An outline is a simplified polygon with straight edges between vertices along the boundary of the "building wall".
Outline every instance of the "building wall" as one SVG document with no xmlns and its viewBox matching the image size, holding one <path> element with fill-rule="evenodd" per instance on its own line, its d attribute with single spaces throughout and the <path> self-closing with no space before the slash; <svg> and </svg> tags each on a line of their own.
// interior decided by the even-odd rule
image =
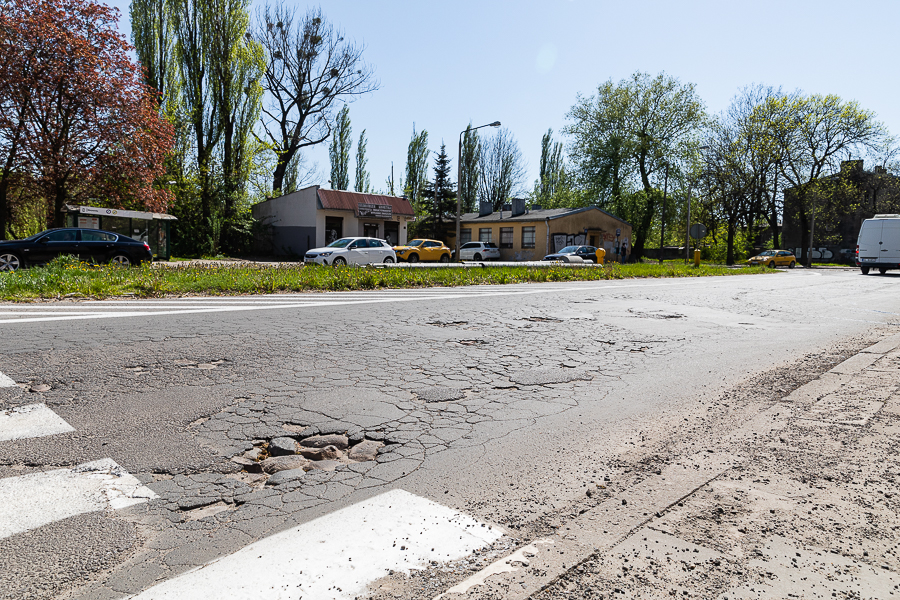
<svg viewBox="0 0 900 600">
<path fill-rule="evenodd" d="M 316 192 L 319 186 L 313 186 L 293 192 L 284 196 L 267 200 L 252 207 L 252 215 L 257 220 L 266 222 L 274 227 L 309 227 L 315 222 L 317 203 Z"/>
<path fill-rule="evenodd" d="M 480 229 L 491 229 L 491 241 L 500 246 L 501 242 L 501 228 L 513 228 L 513 248 L 500 248 L 501 260 L 514 261 L 539 260 L 558 249 L 555 245 L 556 236 L 566 236 L 563 245 L 574 244 L 590 244 L 592 236 L 598 247 L 604 247 L 610 257 L 616 246 L 616 228 L 621 229 L 620 242 L 627 240 L 630 249 L 632 239 L 631 226 L 598 210 L 590 210 L 554 219 L 537 219 L 530 221 L 518 221 L 464 222 L 461 226 L 462 230 L 471 229 L 471 241 L 480 241 Z M 535 227 L 535 248 L 525 248 L 522 245 L 524 227 Z M 451 235 L 450 246 L 455 247 L 455 232 Z M 585 238 L 585 228 L 588 234 Z"/>
<path fill-rule="evenodd" d="M 341 235 L 345 237 L 356 236 L 364 236 L 364 224 L 369 223 L 378 224 L 378 233 L 376 237 L 384 238 L 385 228 L 383 219 L 358 218 L 353 211 L 333 210 L 316 210 L 315 220 L 316 226 L 316 247 L 326 246 L 326 217 L 337 217 L 342 218 L 342 230 Z M 392 221 L 398 222 L 399 245 L 404 245 L 407 241 L 407 219 L 402 216 L 394 216 Z"/>
</svg>

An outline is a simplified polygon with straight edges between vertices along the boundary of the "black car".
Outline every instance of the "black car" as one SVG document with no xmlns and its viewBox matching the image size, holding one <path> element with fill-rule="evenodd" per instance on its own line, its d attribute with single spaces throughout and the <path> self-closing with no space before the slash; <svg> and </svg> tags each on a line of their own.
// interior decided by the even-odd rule
<svg viewBox="0 0 900 600">
<path fill-rule="evenodd" d="M 61 255 L 73 255 L 86 262 L 118 264 L 124 266 L 135 265 L 152 260 L 152 253 L 148 244 L 116 233 L 94 229 L 70 228 L 62 228 L 48 230 L 21 240 L 9 241 L 0 241 L 0 271 L 13 271 L 24 267 L 45 264 Z"/>
<path fill-rule="evenodd" d="M 590 246 L 566 246 L 556 253 L 545 256 L 543 260 L 548 261 L 555 261 L 568 262 L 568 256 L 577 256 L 586 262 L 596 262 L 596 247 Z"/>
</svg>

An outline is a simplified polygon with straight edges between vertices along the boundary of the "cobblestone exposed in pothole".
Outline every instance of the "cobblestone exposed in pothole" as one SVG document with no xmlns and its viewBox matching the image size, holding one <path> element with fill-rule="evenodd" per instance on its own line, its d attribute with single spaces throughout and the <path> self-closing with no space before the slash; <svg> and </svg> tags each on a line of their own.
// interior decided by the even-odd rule
<svg viewBox="0 0 900 600">
<path fill-rule="evenodd" d="M 462 399 L 466 397 L 466 389 L 445 387 L 439 386 L 434 387 L 421 389 L 414 392 L 421 401 L 428 403 L 432 403 L 445 402 Z"/>
<path fill-rule="evenodd" d="M 580 380 L 589 380 L 593 379 L 593 375 L 580 369 L 570 368 L 546 368 L 519 372 L 510 376 L 509 380 L 520 385 L 533 386 L 540 386 L 554 384 L 567 383 Z"/>
</svg>

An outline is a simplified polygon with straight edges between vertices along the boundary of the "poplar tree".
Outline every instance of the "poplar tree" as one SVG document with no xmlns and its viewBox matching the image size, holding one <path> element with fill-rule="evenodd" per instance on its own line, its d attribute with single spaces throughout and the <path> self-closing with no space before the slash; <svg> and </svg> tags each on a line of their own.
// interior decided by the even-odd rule
<svg viewBox="0 0 900 600">
<path fill-rule="evenodd" d="M 362 130 L 357 144 L 356 161 L 355 186 L 355 192 L 369 193 L 371 190 L 369 173 L 366 169 L 367 160 L 366 155 L 366 151 L 367 141 L 365 137 L 366 130 Z"/>
<path fill-rule="evenodd" d="M 329 153 L 331 168 L 331 188 L 337 190 L 346 190 L 350 187 L 349 170 L 351 139 L 351 124 L 349 116 L 349 107 L 344 105 L 337 117 Z"/>
<path fill-rule="evenodd" d="M 475 212 L 477 207 L 479 167 L 482 149 L 480 140 L 477 131 L 471 129 L 471 122 L 463 135 L 461 158 L 460 179 L 458 183 L 462 209 L 463 212 Z"/>
<path fill-rule="evenodd" d="M 423 209 L 420 205 L 421 190 L 427 185 L 428 134 L 426 130 L 417 133 L 414 125 L 412 136 L 408 148 L 406 171 L 406 183 L 404 191 L 417 216 L 423 214 Z"/>
</svg>

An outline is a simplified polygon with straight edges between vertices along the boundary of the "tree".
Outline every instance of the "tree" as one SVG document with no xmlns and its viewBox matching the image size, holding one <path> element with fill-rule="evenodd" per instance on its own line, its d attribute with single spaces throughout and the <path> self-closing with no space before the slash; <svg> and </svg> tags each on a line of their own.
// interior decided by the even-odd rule
<svg viewBox="0 0 900 600">
<path fill-rule="evenodd" d="M 836 95 L 795 95 L 770 98 L 758 109 L 767 124 L 767 134 L 777 147 L 779 155 L 779 174 L 791 186 L 803 239 L 809 238 L 816 207 L 816 184 L 823 175 L 839 172 L 841 158 L 852 152 L 861 153 L 879 148 L 887 136 L 885 129 L 872 112 L 862 109 L 856 101 L 844 101 Z M 808 244 L 804 244 L 801 259 L 808 263 L 811 259 L 807 251 Z"/>
<path fill-rule="evenodd" d="M 355 183 L 355 191 L 365 193 L 371 192 L 370 176 L 366 168 L 367 161 L 366 156 L 366 151 L 367 141 L 365 137 L 366 130 L 362 130 L 357 145 Z"/>
<path fill-rule="evenodd" d="M 8 0 L 0 11 L 0 41 L 3 57 L 0 67 L 0 102 L 3 108 L 0 124 L 0 139 L 6 159 L 3 188 L 15 173 L 17 186 L 33 199 L 45 202 L 47 223 L 64 226 L 63 204 L 98 198 L 112 206 L 143 207 L 163 211 L 170 200 L 170 193 L 153 188 L 153 180 L 162 170 L 163 159 L 172 144 L 172 127 L 158 116 L 155 95 L 143 82 L 141 71 L 128 55 L 131 48 L 118 32 L 117 11 L 95 2 L 74 0 Z M 6 189 L 1 190 L 2 235 L 8 231 L 9 208 L 6 204 Z"/>
<path fill-rule="evenodd" d="M 350 151 L 351 145 L 351 125 L 349 115 L 349 105 L 344 105 L 338 115 L 329 152 L 331 167 L 331 188 L 337 190 L 346 190 L 350 187 L 349 174 Z"/>
<path fill-rule="evenodd" d="M 434 180 L 426 185 L 421 191 L 421 196 L 431 200 L 428 210 L 432 236 L 435 240 L 446 237 L 445 222 L 451 220 L 455 213 L 457 192 L 450 178 L 451 169 L 449 157 L 446 152 L 446 145 L 442 143 L 440 151 L 435 159 L 434 174 Z"/>
<path fill-rule="evenodd" d="M 562 154 L 562 143 L 552 141 L 552 129 L 548 129 L 547 133 L 542 137 L 539 176 L 536 186 L 535 200 L 541 205 L 550 207 L 551 201 L 558 192 L 560 183 L 564 176 L 564 164 Z"/>
<path fill-rule="evenodd" d="M 478 178 L 479 174 L 479 165 L 481 157 L 481 145 L 477 130 L 472 130 L 471 122 L 463 134 L 461 155 L 459 158 L 461 162 L 459 188 L 458 187 L 463 212 L 476 212 L 479 184 Z"/>
<path fill-rule="evenodd" d="M 420 216 L 424 212 L 420 204 L 420 192 L 427 184 L 428 134 L 426 130 L 417 133 L 414 126 L 408 149 L 407 161 L 405 174 L 406 180 L 404 191 L 416 214 Z"/>
<path fill-rule="evenodd" d="M 378 83 L 373 77 L 373 69 L 361 60 L 364 47 L 345 40 L 343 33 L 333 28 L 324 17 L 320 9 L 311 9 L 298 22 L 296 8 L 286 8 L 282 1 L 266 5 L 261 12 L 253 35 L 265 48 L 267 66 L 263 83 L 267 97 L 262 113 L 262 129 L 278 159 L 272 178 L 272 189 L 281 191 L 288 166 L 293 158 L 302 148 L 322 143 L 331 136 L 334 119 L 334 103 L 340 99 L 346 100 L 378 89 Z"/>
<path fill-rule="evenodd" d="M 501 128 L 498 133 L 483 144 L 479 165 L 480 190 L 479 199 L 490 203 L 495 211 L 500 210 L 513 194 L 521 192 L 526 173 L 522 155 L 517 143 L 507 128 Z"/>
<path fill-rule="evenodd" d="M 159 94 L 159 102 L 162 106 L 167 95 L 172 94 L 175 81 L 173 34 L 171 17 L 172 11 L 172 0 L 131 0 L 130 13 L 132 28 L 132 40 L 138 60 L 143 67 L 145 83 Z"/>
<path fill-rule="evenodd" d="M 587 98 L 579 97 L 567 116 L 572 123 L 565 129 L 573 138 L 570 154 L 573 158 L 581 180 L 621 216 L 633 224 L 632 250 L 636 258 L 641 257 L 662 197 L 658 184 L 665 165 L 678 162 L 696 146 L 696 136 L 706 120 L 703 103 L 697 95 L 693 84 L 683 84 L 662 72 L 655 77 L 637 71 L 630 79 L 615 84 L 610 80 L 598 87 L 597 95 Z M 643 193 L 638 195 L 631 193 L 625 199 L 627 186 L 641 189 Z"/>
</svg>

